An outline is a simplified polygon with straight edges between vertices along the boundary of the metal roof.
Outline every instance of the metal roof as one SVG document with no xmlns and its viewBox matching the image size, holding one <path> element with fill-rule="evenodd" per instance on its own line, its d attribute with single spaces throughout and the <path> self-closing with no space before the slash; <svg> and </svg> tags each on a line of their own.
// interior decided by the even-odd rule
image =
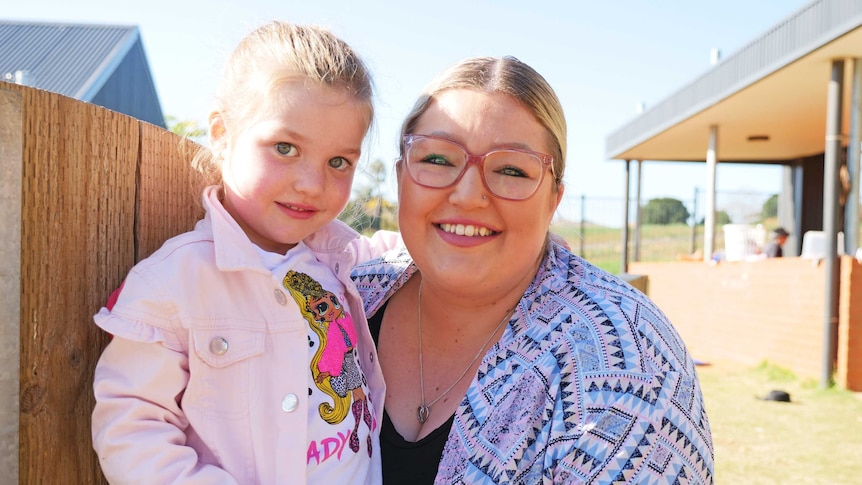
<svg viewBox="0 0 862 485">
<path fill-rule="evenodd" d="M 679 90 L 607 136 L 605 154 L 608 159 L 687 161 L 701 161 L 705 159 L 709 126 L 719 126 L 718 158 L 722 161 L 761 162 L 785 161 L 823 153 L 826 115 L 827 84 L 830 78 L 830 66 L 833 59 L 862 58 L 862 0 L 818 0 L 804 6 Z M 845 119 L 849 111 L 850 95 L 845 95 Z M 768 141 L 749 141 L 749 137 L 765 137 Z"/>
<path fill-rule="evenodd" d="M 87 25 L 6 21 L 0 20 L 0 75 L 5 80 L 14 82 L 16 73 L 23 73 L 27 85 L 89 102 L 96 94 L 122 60 L 125 55 L 140 39 L 138 28 L 133 26 Z"/>
</svg>

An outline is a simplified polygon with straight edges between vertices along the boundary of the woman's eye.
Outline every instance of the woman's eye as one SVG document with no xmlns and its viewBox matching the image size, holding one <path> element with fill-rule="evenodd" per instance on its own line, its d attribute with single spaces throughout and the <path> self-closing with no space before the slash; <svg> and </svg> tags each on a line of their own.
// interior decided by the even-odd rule
<svg viewBox="0 0 862 485">
<path fill-rule="evenodd" d="M 345 171 L 349 169 L 351 165 L 349 161 L 343 157 L 336 157 L 329 160 L 329 165 L 333 168 L 341 171 Z"/>
<path fill-rule="evenodd" d="M 422 163 L 427 163 L 437 165 L 452 165 L 445 156 L 441 155 L 433 154 L 429 154 L 421 159 Z"/>
<path fill-rule="evenodd" d="M 499 174 L 508 176 L 517 177 L 528 177 L 526 172 L 516 167 L 504 167 L 497 170 Z"/>
<path fill-rule="evenodd" d="M 282 155 L 289 156 L 294 156 L 298 154 L 297 148 L 293 145 L 289 143 L 284 142 L 276 143 L 276 148 L 278 152 Z"/>
</svg>

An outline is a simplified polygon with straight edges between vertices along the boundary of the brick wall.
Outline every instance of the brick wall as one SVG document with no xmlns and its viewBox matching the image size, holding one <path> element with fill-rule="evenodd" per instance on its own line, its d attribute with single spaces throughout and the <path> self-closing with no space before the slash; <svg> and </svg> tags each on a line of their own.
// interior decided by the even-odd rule
<svg viewBox="0 0 862 485">
<path fill-rule="evenodd" d="M 841 263 L 841 289 L 839 306 L 838 351 L 836 381 L 839 386 L 857 391 L 862 391 L 862 263 L 852 258 L 844 257 Z"/>
<path fill-rule="evenodd" d="M 700 262 L 630 263 L 629 272 L 648 276 L 647 286 L 649 295 L 667 315 L 678 330 L 695 359 L 706 361 L 730 360 L 753 365 L 765 360 L 791 370 L 801 378 L 819 379 L 822 369 L 824 338 L 825 273 L 822 263 L 800 258 L 782 258 L 748 262 L 725 262 L 715 265 Z M 843 352 L 844 370 L 836 373 L 838 385 L 862 391 L 862 371 L 859 367 L 862 356 L 862 276 L 859 263 L 851 258 L 843 258 L 842 265 L 844 280 L 851 279 L 855 287 L 843 281 L 842 308 L 843 325 L 839 325 L 839 353 Z"/>
</svg>

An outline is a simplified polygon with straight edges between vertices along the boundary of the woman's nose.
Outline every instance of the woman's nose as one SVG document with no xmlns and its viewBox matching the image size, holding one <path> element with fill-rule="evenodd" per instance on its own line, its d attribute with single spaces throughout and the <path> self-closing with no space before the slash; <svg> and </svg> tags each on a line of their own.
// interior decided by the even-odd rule
<svg viewBox="0 0 862 485">
<path fill-rule="evenodd" d="M 460 180 L 456 183 L 453 191 L 450 197 L 451 202 L 460 205 L 486 205 L 489 195 L 482 179 L 482 172 L 479 166 L 470 164 L 466 169 Z"/>
</svg>

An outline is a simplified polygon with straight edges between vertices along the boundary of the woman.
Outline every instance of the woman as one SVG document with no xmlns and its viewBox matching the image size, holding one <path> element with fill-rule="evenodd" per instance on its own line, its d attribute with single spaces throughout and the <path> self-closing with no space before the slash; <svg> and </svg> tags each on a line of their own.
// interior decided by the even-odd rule
<svg viewBox="0 0 862 485">
<path fill-rule="evenodd" d="M 577 257 L 548 237 L 548 228 L 563 193 L 566 129 L 562 108 L 553 90 L 537 72 L 515 58 L 470 58 L 442 73 L 424 92 L 403 124 L 401 153 L 397 166 L 399 186 L 399 225 L 406 248 L 355 268 L 353 275 L 365 304 L 387 386 L 381 442 L 386 483 L 675 483 L 712 483 L 713 463 L 711 435 L 694 364 L 678 334 L 657 307 L 631 286 Z"/>
</svg>

